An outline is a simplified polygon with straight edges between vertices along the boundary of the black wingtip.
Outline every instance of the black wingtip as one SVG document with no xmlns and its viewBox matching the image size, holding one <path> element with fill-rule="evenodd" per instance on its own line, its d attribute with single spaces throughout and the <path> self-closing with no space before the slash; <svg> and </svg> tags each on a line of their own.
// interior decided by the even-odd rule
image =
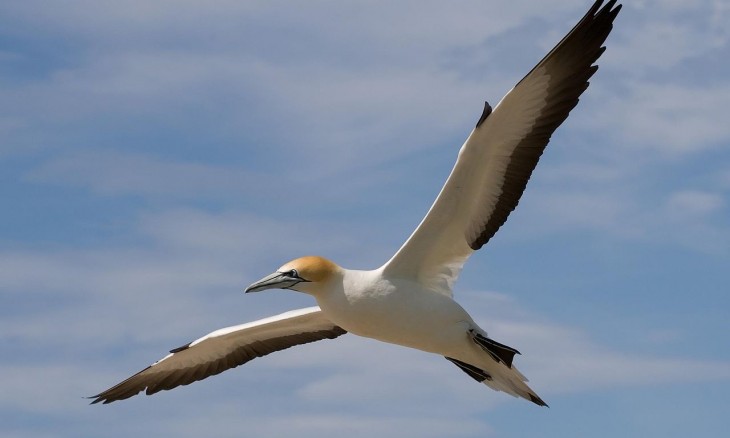
<svg viewBox="0 0 730 438">
<path fill-rule="evenodd" d="M 97 404 L 102 401 L 102 398 L 100 396 L 100 394 L 94 396 L 90 396 L 82 397 L 87 400 L 94 399 L 88 404 L 92 405 Z"/>
<path fill-rule="evenodd" d="M 548 404 L 544 402 L 541 398 L 534 394 L 530 393 L 529 392 L 530 401 L 540 406 L 548 407 L 549 408 Z"/>
<path fill-rule="evenodd" d="M 621 10 L 623 5 L 621 4 L 619 4 L 615 9 L 611 10 L 611 21 L 613 21 L 618 14 L 620 10 Z"/>
<path fill-rule="evenodd" d="M 586 15 L 595 15 L 596 11 L 598 11 L 602 4 L 603 4 L 603 0 L 596 0 L 589 10 L 588 14 Z M 615 0 L 609 0 L 609 5 L 611 2 L 615 2 Z"/>
<path fill-rule="evenodd" d="M 621 4 L 616 5 L 617 0 L 610 0 L 602 7 L 600 11 L 596 14 L 596 10 L 601 6 L 602 1 L 599 1 L 594 4 L 594 8 L 591 9 L 591 12 L 595 15 L 606 13 L 610 14 L 610 21 L 612 21 L 617 15 L 621 9 L 623 5 Z"/>
</svg>

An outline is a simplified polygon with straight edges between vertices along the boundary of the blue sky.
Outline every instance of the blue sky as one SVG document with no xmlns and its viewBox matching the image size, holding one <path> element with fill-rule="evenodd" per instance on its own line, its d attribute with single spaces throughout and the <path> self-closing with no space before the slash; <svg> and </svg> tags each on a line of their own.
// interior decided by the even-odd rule
<svg viewBox="0 0 730 438">
<path fill-rule="evenodd" d="M 456 298 L 493 337 L 522 351 L 516 362 L 551 408 L 544 409 L 483 388 L 440 357 L 350 336 L 280 352 L 189 387 L 103 406 L 88 406 L 85 399 L 163 356 L 165 352 L 215 329 L 312 304 L 312 298 L 284 290 L 244 296 L 241 289 L 291 258 L 320 253 L 350 268 L 376 268 L 391 256 L 421 219 L 449 173 L 459 147 L 480 115 L 484 99 L 495 104 L 589 8 L 590 1 L 339 2 L 231 1 L 118 1 L 0 2 L 0 435 L 9 437 L 284 436 L 520 437 L 530 435 L 569 437 L 721 436 L 728 428 L 730 380 L 730 122 L 730 5 L 722 0 L 645 0 L 626 3 L 587 94 L 552 140 L 518 208 L 495 238 L 469 261 L 456 288 Z"/>
</svg>

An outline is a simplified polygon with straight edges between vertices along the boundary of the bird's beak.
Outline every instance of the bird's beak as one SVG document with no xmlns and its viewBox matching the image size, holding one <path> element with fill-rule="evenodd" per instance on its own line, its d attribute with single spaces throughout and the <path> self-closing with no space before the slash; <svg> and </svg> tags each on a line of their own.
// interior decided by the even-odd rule
<svg viewBox="0 0 730 438">
<path fill-rule="evenodd" d="M 245 293 L 261 291 L 263 290 L 276 288 L 287 289 L 302 281 L 301 279 L 290 277 L 286 273 L 276 272 L 271 274 L 252 284 L 245 289 Z"/>
</svg>

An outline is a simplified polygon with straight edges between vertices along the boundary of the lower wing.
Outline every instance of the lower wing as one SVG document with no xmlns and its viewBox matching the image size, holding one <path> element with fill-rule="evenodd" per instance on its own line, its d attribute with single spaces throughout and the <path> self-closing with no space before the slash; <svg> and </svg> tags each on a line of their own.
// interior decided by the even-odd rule
<svg viewBox="0 0 730 438">
<path fill-rule="evenodd" d="M 131 397 L 144 390 L 149 395 L 207 378 L 243 364 L 255 358 L 294 346 L 324 339 L 333 339 L 347 332 L 324 317 L 318 306 L 293 311 L 245 324 L 220 329 L 181 347 L 171 350 L 167 356 L 118 384 L 94 396 L 92 404 L 101 402 L 105 404 Z"/>
</svg>

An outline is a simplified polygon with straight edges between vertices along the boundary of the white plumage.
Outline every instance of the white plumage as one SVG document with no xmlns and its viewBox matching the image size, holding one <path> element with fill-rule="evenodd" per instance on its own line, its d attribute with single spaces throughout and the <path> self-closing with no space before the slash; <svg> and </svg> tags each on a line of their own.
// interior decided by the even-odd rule
<svg viewBox="0 0 730 438">
<path fill-rule="evenodd" d="M 168 356 L 113 387 L 93 397 L 95 402 L 107 403 L 130 397 L 144 390 L 150 394 L 200 380 L 264 355 L 296 345 L 339 336 L 347 332 L 444 356 L 473 378 L 495 389 L 544 405 L 544 401 L 526 384 L 527 380 L 512 363 L 517 350 L 490 339 L 487 334 L 453 298 L 452 288 L 466 260 L 495 234 L 516 206 L 539 159 L 553 132 L 565 120 L 597 69 L 594 63 L 604 50 L 603 44 L 621 7 L 611 0 L 603 8 L 598 0 L 564 39 L 492 109 L 487 103 L 481 117 L 459 152 L 456 163 L 442 190 L 422 222 L 395 255 L 379 269 L 368 271 L 345 269 L 322 257 L 310 256 L 295 259 L 247 288 L 247 292 L 276 288 L 291 289 L 312 295 L 320 306 L 294 311 L 250 323 L 219 330 L 171 352 Z"/>
</svg>

